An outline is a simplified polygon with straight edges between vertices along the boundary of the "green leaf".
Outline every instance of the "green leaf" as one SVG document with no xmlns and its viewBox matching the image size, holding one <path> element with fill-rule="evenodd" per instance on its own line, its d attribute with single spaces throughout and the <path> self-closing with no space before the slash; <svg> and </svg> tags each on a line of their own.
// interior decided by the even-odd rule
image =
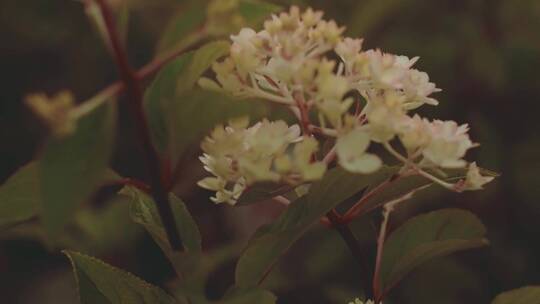
<svg viewBox="0 0 540 304">
<path fill-rule="evenodd" d="M 497 296 L 491 304 L 540 304 L 540 286 L 528 286 L 517 289 L 505 292 Z"/>
<path fill-rule="evenodd" d="M 196 51 L 189 52 L 182 55 L 164 67 L 156 77 L 145 93 L 145 106 L 154 141 L 160 151 L 164 152 L 167 148 L 170 135 L 169 125 L 172 118 L 170 112 L 182 106 L 184 98 L 179 97 L 184 93 L 192 89 L 196 82 L 203 72 L 209 68 L 213 62 L 227 53 L 230 45 L 226 42 L 219 41 L 207 44 Z M 188 132 L 188 130 L 181 130 L 181 132 Z"/>
<path fill-rule="evenodd" d="M 108 162 L 112 152 L 116 117 L 116 104 L 108 102 L 93 112 L 80 119 L 75 133 L 66 138 L 52 138 L 48 143 L 39 162 L 39 174 L 43 205 L 42 218 L 45 227 L 49 235 L 53 237 L 57 235 L 69 221 L 71 216 L 78 206 L 93 192 L 108 173 Z"/>
<path fill-rule="evenodd" d="M 276 296 L 269 292 L 265 290 L 258 288 L 251 288 L 247 289 L 235 287 L 228 292 L 223 299 L 215 304 L 251 304 L 255 303 L 260 304 L 274 304 L 277 300 Z"/>
<path fill-rule="evenodd" d="M 216 42 L 211 42 L 203 46 L 193 53 L 193 57 L 190 59 L 190 63 L 182 73 L 178 74 L 176 91 L 180 94 L 189 90 L 192 89 L 202 74 L 218 59 L 228 54 L 230 47 L 230 43 L 226 41 L 214 41 Z"/>
<path fill-rule="evenodd" d="M 0 239 L 13 240 L 27 239 L 40 243 L 51 251 L 55 251 L 59 249 L 66 249 L 86 252 L 92 255 L 101 255 L 116 252 L 120 249 L 124 251 L 128 251 L 133 249 L 137 239 L 141 237 L 145 230 L 139 225 L 133 222 L 129 215 L 129 204 L 132 200 L 124 195 L 119 195 L 114 197 L 103 206 L 97 208 L 87 205 L 78 210 L 72 222 L 54 239 L 54 244 L 47 236 L 42 224 L 37 221 L 31 221 L 22 225 L 15 225 L 8 230 L 0 232 Z"/>
<path fill-rule="evenodd" d="M 30 219 L 38 214 L 40 203 L 38 175 L 38 163 L 32 162 L 21 168 L 4 183 L 0 188 L 0 230 L 2 230 Z"/>
<path fill-rule="evenodd" d="M 77 213 L 73 225 L 76 229 L 67 229 L 66 233 L 75 243 L 62 245 L 66 248 L 82 251 L 92 255 L 99 255 L 108 253 L 120 249 L 128 251 L 134 249 L 134 245 L 137 239 L 144 234 L 144 229 L 139 225 L 133 222 L 129 214 L 131 199 L 123 195 L 117 195 L 106 202 L 106 205 L 99 208 L 84 208 Z"/>
<path fill-rule="evenodd" d="M 176 49 L 189 46 L 188 45 L 192 42 L 202 37 L 202 34 L 197 34 L 195 30 L 202 28 L 204 25 L 206 17 L 206 11 L 204 3 L 200 2 L 195 2 L 179 10 L 171 19 L 164 31 L 158 44 L 157 51 L 158 54 L 162 53 L 170 49 Z"/>
<path fill-rule="evenodd" d="M 177 101 L 176 108 L 171 111 L 170 127 L 171 131 L 171 154 L 176 157 L 182 156 L 188 148 L 198 144 L 216 125 L 224 123 L 233 118 L 250 115 L 251 119 L 261 117 L 267 112 L 266 106 L 255 100 L 239 100 L 233 97 L 214 92 L 195 90 L 184 95 L 181 99 Z"/>
<path fill-rule="evenodd" d="M 71 251 L 64 251 L 71 261 L 78 286 L 81 304 L 122 304 L 126 303 L 135 304 L 168 304 L 176 303 L 174 299 L 163 290 L 146 282 L 139 278 L 129 273 L 109 265 L 95 258 Z"/>
<path fill-rule="evenodd" d="M 281 255 L 287 251 L 293 243 L 301 237 L 312 224 L 316 222 L 328 212 L 342 202 L 366 188 L 377 175 L 355 175 L 338 168 L 328 171 L 322 180 L 313 184 L 308 194 L 293 202 L 287 210 L 273 223 L 259 229 L 252 238 L 239 260 L 236 269 L 236 285 L 243 287 L 252 287 L 257 285 L 266 275 Z"/>
<path fill-rule="evenodd" d="M 394 286 L 408 273 L 421 264 L 435 257 L 446 255 L 457 251 L 479 247 L 487 245 L 488 241 L 484 238 L 486 231 L 480 220 L 473 214 L 467 211 L 456 209 L 445 209 L 417 216 L 411 219 L 392 233 L 385 243 L 382 258 L 380 276 L 383 290 L 389 290 Z"/>
<path fill-rule="evenodd" d="M 417 175 L 402 177 L 392 182 L 390 186 L 372 196 L 362 207 L 360 214 L 368 212 L 381 206 L 385 203 L 400 197 L 414 190 L 428 187 L 438 187 L 446 192 L 447 190 L 429 180 L 424 177 Z M 384 167 L 378 171 L 378 178 L 374 180 L 366 192 L 367 193 L 375 188 L 383 182 L 389 179 L 399 172 L 400 167 Z M 446 170 L 447 177 L 441 177 L 441 179 L 447 182 L 455 182 L 465 178 L 467 173 L 467 168 L 461 169 Z M 482 174 L 483 175 L 496 177 L 497 173 L 484 169 L 480 169 Z"/>
<path fill-rule="evenodd" d="M 348 23 L 348 28 L 350 28 L 352 36 L 366 36 L 378 26 L 393 15 L 399 13 L 403 8 L 411 4 L 412 0 L 369 0 L 365 1 L 359 1 L 357 6 L 352 10 L 351 19 Z"/>
<path fill-rule="evenodd" d="M 253 0 L 240 0 L 238 9 L 240 14 L 245 20 L 249 26 L 253 27 L 258 25 L 265 20 L 270 18 L 271 14 L 276 13 L 282 10 L 282 7 L 271 3 L 261 1 Z"/>
<path fill-rule="evenodd" d="M 237 204 L 242 205 L 246 205 L 265 201 L 269 200 L 278 195 L 282 195 L 295 189 L 290 186 L 286 185 L 277 185 L 274 183 L 258 183 L 248 187 L 241 195 L 237 200 Z"/>
<path fill-rule="evenodd" d="M 132 199 L 130 210 L 131 218 L 137 223 L 142 225 L 149 233 L 170 260 L 177 272 L 182 273 L 186 271 L 186 267 L 192 268 L 196 265 L 187 265 L 201 253 L 201 236 L 196 223 L 182 201 L 174 195 L 170 193 L 170 201 L 177 227 L 186 250 L 189 255 L 184 252 L 179 252 L 172 249 L 168 241 L 167 236 L 154 202 L 148 195 L 132 187 L 126 187 L 121 191 Z"/>
</svg>

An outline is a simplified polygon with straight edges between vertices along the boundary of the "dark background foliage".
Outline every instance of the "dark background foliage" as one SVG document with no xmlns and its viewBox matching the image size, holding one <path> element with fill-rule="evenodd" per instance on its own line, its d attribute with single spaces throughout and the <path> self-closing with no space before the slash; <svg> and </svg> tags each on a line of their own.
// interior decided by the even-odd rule
<svg viewBox="0 0 540 304">
<path fill-rule="evenodd" d="M 482 166 L 503 173 L 486 191 L 458 195 L 444 192 L 428 193 L 402 210 L 395 219 L 393 225 L 421 211 L 450 206 L 473 210 L 487 226 L 491 246 L 430 262 L 406 278 L 392 294 L 393 303 L 487 303 L 499 292 L 529 284 L 540 284 L 540 238 L 538 232 L 540 213 L 540 136 L 539 104 L 540 100 L 540 2 L 536 0 L 340 0 L 333 1 L 276 1 L 284 5 L 293 2 L 325 10 L 326 15 L 347 26 L 347 34 L 365 38 L 365 48 L 379 47 L 388 52 L 421 57 L 418 68 L 427 72 L 443 91 L 437 96 L 441 103 L 440 107 L 422 110 L 431 116 L 470 123 L 473 140 L 483 144 L 468 156 Z M 18 168 L 32 159 L 39 153 L 46 130 L 21 102 L 29 92 L 42 91 L 53 93 L 66 88 L 73 90 L 78 100 L 84 100 L 117 78 L 113 63 L 84 13 L 82 3 L 71 0 L 1 0 L 0 5 L 0 85 L 0 181 L 4 180 Z M 358 284 L 353 261 L 334 232 L 317 228 L 302 239 L 282 261 L 267 283 L 267 287 L 276 289 L 282 303 L 324 303 L 354 297 Z M 52 250 L 28 234 L 23 238 L 0 234 L 0 297 L 3 303 L 72 303 L 76 301 L 76 292 L 67 259 L 56 250 Z M 204 249 L 212 250 L 244 240 L 257 226 L 280 212 L 270 205 L 233 209 L 215 206 L 208 201 L 208 193 L 194 187 L 194 181 L 202 174 L 199 163 L 194 160 L 198 149 L 195 145 L 184 158 L 176 191 L 187 203 L 202 230 Z M 172 275 L 170 267 L 150 238 L 136 229 L 123 227 L 118 232 L 124 241 L 111 246 L 86 245 L 101 258 L 116 266 L 126 269 L 154 283 L 163 285 Z M 140 66 L 152 58 L 157 40 L 172 12 L 181 11 L 193 1 L 132 1 L 138 5 L 131 16 L 128 48 L 134 65 Z M 128 116 L 121 113 L 117 145 L 112 167 L 123 175 L 144 178 L 139 151 Z M 207 285 L 208 297 L 218 297 L 232 281 L 233 259 L 212 274 Z M 371 218 L 356 223 L 368 249 L 372 249 L 374 232 Z"/>
</svg>

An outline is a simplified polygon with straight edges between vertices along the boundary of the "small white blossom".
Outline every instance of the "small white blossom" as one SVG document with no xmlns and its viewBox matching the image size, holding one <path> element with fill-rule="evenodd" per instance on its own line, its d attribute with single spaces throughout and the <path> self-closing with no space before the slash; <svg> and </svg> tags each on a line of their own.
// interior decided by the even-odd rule
<svg viewBox="0 0 540 304">
<path fill-rule="evenodd" d="M 368 300 L 364 302 L 362 301 L 358 298 L 355 299 L 355 300 L 348 303 L 349 304 L 375 304 L 373 300 Z"/>
<path fill-rule="evenodd" d="M 416 57 L 411 59 L 405 56 L 397 56 L 392 54 L 384 53 L 379 50 L 369 50 L 365 52 L 369 60 L 370 76 L 375 87 L 386 89 L 386 88 L 401 89 L 404 87 L 404 79 L 408 76 L 409 70 L 416 62 L 420 58 Z"/>
<path fill-rule="evenodd" d="M 414 115 L 413 117 L 406 117 L 403 121 L 403 123 L 398 133 L 400 140 L 403 145 L 409 152 L 413 152 L 419 149 L 423 148 L 429 143 L 431 138 L 430 127 L 429 128 L 430 123 L 426 118 L 422 118 L 418 115 Z"/>
<path fill-rule="evenodd" d="M 375 172 L 381 167 L 382 161 L 375 155 L 366 152 L 370 142 L 369 134 L 363 130 L 357 128 L 342 136 L 338 137 L 336 145 L 336 151 L 339 163 L 342 167 L 351 172 L 358 173 L 367 174 Z"/>
<path fill-rule="evenodd" d="M 402 126 L 407 118 L 404 106 L 405 98 L 403 95 L 396 91 L 391 90 L 376 94 L 368 95 L 368 104 L 365 111 L 369 124 L 368 124 L 372 139 L 373 140 L 379 142 L 386 142 L 390 140 L 400 131 Z"/>
<path fill-rule="evenodd" d="M 62 137 L 72 134 L 75 130 L 76 126 L 76 120 L 70 115 L 75 107 L 75 102 L 73 94 L 68 91 L 62 91 L 50 98 L 43 94 L 33 94 L 26 97 L 26 103 L 36 115 L 48 125 L 55 136 Z"/>
<path fill-rule="evenodd" d="M 481 175 L 479 168 L 476 163 L 477 162 L 474 162 L 470 164 L 464 184 L 464 190 L 479 190 L 483 189 L 483 186 L 491 181 L 495 178 L 491 176 L 485 176 Z"/>
<path fill-rule="evenodd" d="M 469 128 L 467 124 L 459 126 L 455 121 L 446 121 L 434 120 L 429 126 L 430 135 L 431 139 L 423 151 L 423 156 L 430 162 L 443 168 L 460 168 L 466 166 L 466 161 L 462 159 L 468 150 L 476 146 L 470 139 L 468 133 Z"/>
<path fill-rule="evenodd" d="M 362 48 L 363 39 L 353 39 L 347 37 L 337 44 L 335 51 L 341 58 L 346 64 L 350 65 L 354 63 L 354 61 L 360 52 Z"/>
<path fill-rule="evenodd" d="M 424 104 L 434 105 L 438 105 L 438 101 L 434 99 L 429 97 L 433 93 L 440 92 L 441 90 L 437 88 L 435 84 L 430 82 L 428 74 L 414 69 L 410 69 L 408 73 L 403 82 L 403 90 L 408 99 L 407 106 L 408 109 L 414 109 Z"/>
<path fill-rule="evenodd" d="M 209 190 L 216 191 L 216 196 L 211 199 L 217 203 L 227 203 L 233 205 L 248 185 L 258 182 L 269 182 L 294 181 L 298 183 L 320 179 L 326 170 L 326 165 L 321 162 L 313 162 L 310 157 L 317 151 L 318 142 L 311 138 L 301 138 L 298 125 L 289 126 L 283 121 L 272 122 L 264 120 L 248 128 L 248 119 L 238 119 L 230 122 L 227 126 L 217 126 L 201 145 L 204 153 L 200 159 L 207 171 L 215 176 L 201 179 L 197 185 Z"/>
<path fill-rule="evenodd" d="M 356 173 L 371 174 L 383 166 L 380 156 L 366 152 L 371 144 L 380 144 L 391 155 L 403 164 L 429 179 L 455 191 L 479 189 L 493 178 L 482 176 L 476 164 L 470 164 L 467 179 L 457 184 L 448 183 L 422 170 L 429 169 L 439 172 L 452 168 L 465 168 L 468 164 L 464 158 L 468 150 L 476 146 L 469 138 L 467 124 L 459 126 L 455 121 L 429 120 L 411 112 L 421 106 L 439 104 L 431 95 L 441 91 L 430 79 L 428 74 L 412 67 L 420 58 L 395 55 L 378 50 L 362 50 L 363 40 L 343 36 L 344 29 L 332 20 L 324 20 L 322 12 L 308 9 L 303 12 L 294 5 L 289 11 L 274 15 L 264 23 L 264 30 L 258 31 L 245 27 L 231 37 L 230 55 L 212 66 L 217 82 L 206 79 L 200 81 L 201 86 L 218 91 L 225 91 L 240 97 L 253 97 L 284 105 L 291 110 L 306 133 L 302 135 L 297 125 L 289 126 L 283 121 L 272 122 L 264 120 L 249 128 L 246 120 L 216 128 L 202 144 L 204 153 L 201 159 L 207 170 L 215 176 L 199 181 L 200 186 L 216 192 L 213 201 L 234 204 L 245 188 L 256 182 L 269 182 L 297 184 L 321 179 L 328 168 L 326 162 L 331 163 L 337 156 L 337 163 L 346 170 Z M 316 160 L 320 136 L 331 137 L 330 142 L 335 141 L 335 153 L 324 156 L 325 162 Z M 396 137 L 405 150 L 404 156 L 392 145 Z"/>
<path fill-rule="evenodd" d="M 294 174 L 302 181 L 314 181 L 322 178 L 327 169 L 325 164 L 321 162 L 316 162 L 312 161 L 312 157 L 318 149 L 318 143 L 313 137 L 305 137 L 302 141 L 296 144 L 291 155 L 284 154 L 276 160 L 275 165 L 277 170 L 283 173 L 294 173 L 292 178 L 295 178 Z"/>
</svg>

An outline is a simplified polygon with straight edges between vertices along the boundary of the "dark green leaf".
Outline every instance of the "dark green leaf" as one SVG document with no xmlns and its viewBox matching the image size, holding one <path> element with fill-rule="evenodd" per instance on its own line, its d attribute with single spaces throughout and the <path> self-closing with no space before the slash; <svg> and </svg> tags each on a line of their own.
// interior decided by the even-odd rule
<svg viewBox="0 0 540 304">
<path fill-rule="evenodd" d="M 113 147 L 114 131 L 116 115 L 116 104 L 110 102 L 103 105 L 95 111 L 80 119 L 75 133 L 66 138 L 59 139 L 55 138 L 51 139 L 47 145 L 39 163 L 39 174 L 43 205 L 42 220 L 50 236 L 54 236 L 58 234 L 69 220 L 75 210 L 95 189 L 108 173 L 107 166 Z"/>
<path fill-rule="evenodd" d="M 291 204 L 289 208 L 272 224 L 260 228 L 250 241 L 247 247 L 238 262 L 236 272 L 236 282 L 238 286 L 247 287 L 256 286 L 265 276 L 280 256 L 297 240 L 304 234 L 309 227 L 333 208 L 350 197 L 361 191 L 369 185 L 373 179 L 377 178 L 377 174 L 369 175 L 355 175 L 340 169 L 333 169 L 328 172 L 322 180 L 313 184 L 309 193 Z"/>
<path fill-rule="evenodd" d="M 201 250 L 201 237 L 197 225 L 184 204 L 181 200 L 172 194 L 170 196 L 170 200 L 178 230 L 187 252 L 180 252 L 172 250 L 168 241 L 165 231 L 153 200 L 147 195 L 136 189 L 131 187 L 127 187 L 122 192 L 128 195 L 132 200 L 130 211 L 132 219 L 137 223 L 143 225 L 170 260 L 177 272 L 182 273 L 186 271 L 186 267 L 192 268 L 196 265 L 188 265 L 196 259 Z"/>
<path fill-rule="evenodd" d="M 402 196 L 414 190 L 424 188 L 428 186 L 433 187 L 438 187 L 446 192 L 447 190 L 429 180 L 424 177 L 417 175 L 401 177 L 399 179 L 395 179 L 388 187 L 371 197 L 361 208 L 361 213 L 367 212 L 376 208 L 387 202 Z M 369 186 L 367 193 L 385 181 L 395 176 L 399 171 L 400 167 L 383 167 L 378 173 L 378 178 Z M 447 176 L 440 178 L 447 182 L 455 182 L 466 177 L 467 169 L 463 168 L 464 169 L 453 169 L 446 172 Z M 481 169 L 482 175 L 491 176 L 497 176 L 497 174 L 491 171 L 485 169 Z"/>
<path fill-rule="evenodd" d="M 161 69 L 161 70 L 147 90 L 145 94 L 145 108 L 150 127 L 152 132 L 154 143 L 160 151 L 165 151 L 167 147 L 168 141 L 167 114 L 176 101 L 176 86 L 179 75 L 186 69 L 193 57 L 194 52 L 189 52 L 181 56 Z"/>
<path fill-rule="evenodd" d="M 176 91 L 179 95 L 193 88 L 193 87 L 199 79 L 202 74 L 218 59 L 229 53 L 230 43 L 226 41 L 217 41 L 206 44 L 193 53 L 193 57 L 191 58 L 190 63 L 182 73 L 177 74 L 177 84 Z"/>
<path fill-rule="evenodd" d="M 484 238 L 486 230 L 478 218 L 473 214 L 467 211 L 456 209 L 445 209 L 417 216 L 411 219 L 392 233 L 384 245 L 380 275 L 383 290 L 388 290 L 394 286 L 408 273 L 418 266 L 434 257 L 446 255 L 458 251 L 487 245 L 488 241 Z"/>
<path fill-rule="evenodd" d="M 31 162 L 20 169 L 5 182 L 0 188 L 0 230 L 4 229 L 16 224 L 30 219 L 38 214 L 40 206 L 39 186 L 38 177 L 38 164 L 35 162 Z"/>
<path fill-rule="evenodd" d="M 540 286 L 528 286 L 517 289 L 505 292 L 497 296 L 491 304 L 540 304 Z"/>
<path fill-rule="evenodd" d="M 217 41 L 207 44 L 196 51 L 185 53 L 164 67 L 156 77 L 151 85 L 147 90 L 145 94 L 145 106 L 154 141 L 160 151 L 166 151 L 170 137 L 169 126 L 172 120 L 176 118 L 171 116 L 177 108 L 182 108 L 184 99 L 180 97 L 186 91 L 192 89 L 198 79 L 205 70 L 208 69 L 213 62 L 227 53 L 230 45 L 226 42 Z M 185 133 L 189 133 L 190 129 L 180 130 Z"/>
<path fill-rule="evenodd" d="M 213 92 L 199 90 L 195 90 L 184 95 L 177 101 L 176 108 L 171 111 L 170 125 L 172 146 L 171 150 L 172 155 L 179 157 L 183 155 L 190 146 L 195 145 L 218 124 L 227 122 L 230 119 L 242 116 L 261 117 L 266 112 L 267 108 L 256 100 L 239 100 L 227 95 Z"/>
<path fill-rule="evenodd" d="M 253 0 L 241 0 L 239 4 L 239 11 L 240 15 L 244 18 L 249 26 L 253 27 L 258 25 L 265 20 L 270 18 L 272 13 L 276 13 L 282 10 L 281 7 L 271 3 L 261 1 Z"/>
<path fill-rule="evenodd" d="M 3 231 L 0 235 L 0 239 L 5 240 L 18 240 L 25 239 L 40 243 L 51 251 L 55 251 L 59 249 L 66 249 L 87 252 L 93 255 L 101 255 L 116 252 L 121 248 L 122 251 L 134 250 L 136 241 L 144 232 L 141 226 L 133 222 L 129 215 L 129 203 L 131 200 L 125 196 L 117 196 L 107 203 L 107 205 L 99 208 L 83 208 L 78 211 L 72 223 L 68 224 L 64 230 L 55 238 L 54 243 L 47 236 L 41 223 L 37 221 L 33 221 L 12 227 L 8 231 Z"/>
<path fill-rule="evenodd" d="M 264 201 L 269 200 L 278 195 L 282 195 L 293 190 L 292 186 L 284 185 L 277 185 L 274 183 L 259 183 L 251 186 L 246 189 L 241 195 L 236 202 L 240 205 L 245 205 Z"/>
<path fill-rule="evenodd" d="M 369 0 L 365 1 L 358 1 L 356 6 L 351 13 L 352 18 L 348 24 L 352 34 L 355 36 L 363 36 L 368 34 L 375 28 L 392 16 L 397 13 L 405 6 L 411 3 L 411 0 Z"/>
<path fill-rule="evenodd" d="M 187 46 L 189 43 L 198 37 L 195 32 L 203 26 L 206 18 L 206 11 L 204 3 L 200 2 L 196 2 L 179 10 L 171 19 L 171 20 L 165 29 L 158 44 L 157 52 L 162 53 L 167 50 L 172 49 L 176 49 Z"/>
<path fill-rule="evenodd" d="M 73 225 L 76 229 L 66 229 L 65 234 L 71 237 L 74 242 L 65 244 L 59 244 L 71 249 L 79 250 L 94 255 L 99 255 L 120 249 L 125 250 L 133 249 L 135 242 L 144 232 L 141 226 L 133 222 L 129 215 L 131 199 L 123 195 L 118 195 L 108 201 L 106 205 L 99 208 L 84 208 L 77 213 Z M 61 243 L 62 239 L 58 241 Z"/>
<path fill-rule="evenodd" d="M 215 304 L 255 304 L 253 303 L 262 304 L 272 304 L 276 303 L 277 298 L 271 293 L 265 290 L 258 288 L 251 288 L 247 289 L 241 288 L 232 288 L 226 295 L 222 300 Z"/>
<path fill-rule="evenodd" d="M 148 283 L 129 273 L 111 266 L 97 259 L 78 253 L 65 250 L 65 254 L 70 258 L 79 290 L 80 300 L 82 304 L 122 304 L 126 303 L 135 304 L 169 304 L 176 303 L 174 299 L 161 289 Z"/>
</svg>

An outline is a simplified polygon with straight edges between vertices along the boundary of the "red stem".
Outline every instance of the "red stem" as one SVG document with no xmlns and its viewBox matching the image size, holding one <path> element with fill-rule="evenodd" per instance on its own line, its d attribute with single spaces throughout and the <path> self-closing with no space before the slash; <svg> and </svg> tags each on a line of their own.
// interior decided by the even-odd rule
<svg viewBox="0 0 540 304">
<path fill-rule="evenodd" d="M 331 211 L 327 213 L 327 219 L 331 222 L 332 226 L 340 235 L 345 242 L 352 254 L 355 258 L 360 268 L 361 278 L 362 283 L 365 294 L 365 296 L 369 299 L 373 298 L 373 291 L 371 287 L 370 280 L 371 275 L 369 269 L 367 262 L 360 245 L 354 234 L 350 228 L 347 223 L 343 222 L 342 218 L 335 210 L 331 210 Z"/>
<path fill-rule="evenodd" d="M 161 56 L 154 59 L 135 72 L 138 79 L 141 80 L 151 76 L 156 73 L 165 65 L 191 49 L 195 46 L 190 47 L 182 47 L 178 49 L 173 50 Z M 121 80 L 113 83 L 108 86 L 98 93 L 96 96 L 102 95 L 106 100 L 121 93 L 126 89 L 124 82 Z M 199 30 L 200 35 L 203 36 L 206 30 L 204 27 Z"/>
<path fill-rule="evenodd" d="M 346 212 L 343 219 L 347 222 L 351 221 L 355 218 L 362 214 L 362 209 L 365 203 L 374 196 L 381 192 L 389 186 L 401 178 L 403 176 L 398 174 L 394 174 L 388 179 L 382 183 L 366 194 Z"/>
<path fill-rule="evenodd" d="M 334 209 L 332 209 L 320 220 L 324 224 L 327 219 L 331 225 L 330 226 L 336 230 L 340 235 L 357 261 L 360 267 L 361 279 L 366 296 L 369 298 L 373 297 L 372 289 L 370 283 L 370 273 L 363 253 L 359 243 L 354 234 L 346 222 L 343 221 L 343 217 Z M 312 136 L 311 129 L 311 123 L 309 117 L 309 110 L 302 92 L 295 92 L 293 95 L 300 112 L 300 121 L 304 135 L 307 136 Z M 333 155 L 323 161 L 329 163 L 336 156 L 332 151 Z"/>
<path fill-rule="evenodd" d="M 125 48 L 123 47 L 118 35 L 113 15 L 105 0 L 95 0 L 101 11 L 111 44 L 113 56 L 122 80 L 124 87 L 127 91 L 127 101 L 132 115 L 136 123 L 136 127 L 138 135 L 146 160 L 146 164 L 150 179 L 151 194 L 157 206 L 158 211 L 163 222 L 171 247 L 175 250 L 180 250 L 183 245 L 175 223 L 166 188 L 168 182 L 163 177 L 160 158 L 152 142 L 148 124 L 143 107 L 143 94 L 139 76 L 130 66 Z M 110 91 L 120 90 L 121 86 L 117 87 L 113 84 L 114 88 Z M 148 73 L 144 69 L 144 73 Z"/>
</svg>

